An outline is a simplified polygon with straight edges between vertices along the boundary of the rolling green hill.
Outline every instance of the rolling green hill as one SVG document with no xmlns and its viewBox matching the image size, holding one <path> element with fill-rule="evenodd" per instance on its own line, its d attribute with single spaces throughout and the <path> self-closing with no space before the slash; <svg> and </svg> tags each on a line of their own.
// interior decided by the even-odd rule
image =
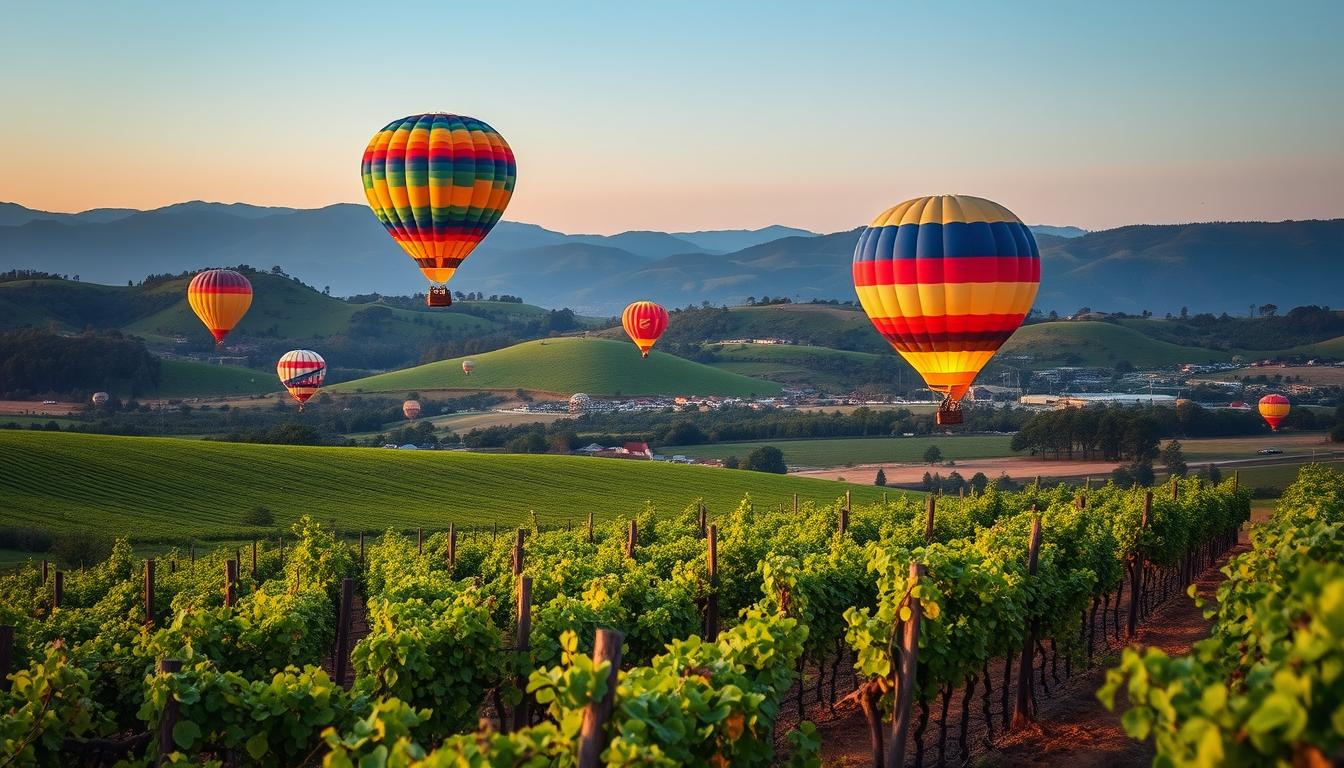
<svg viewBox="0 0 1344 768">
<path fill-rule="evenodd" d="M 667 455 L 681 454 L 699 458 L 725 458 L 733 456 L 743 459 L 755 449 L 767 445 L 779 448 L 789 466 L 828 467 L 854 464 L 890 462 L 920 462 L 929 446 L 936 446 L 943 452 L 944 460 L 958 460 L 1005 457 L 1015 455 L 1010 447 L 1011 437 L 1004 435 L 956 435 L 954 436 L 793 439 L 730 442 L 683 446 L 663 446 L 658 452 Z M 946 474 L 948 470 L 932 465 L 929 470 Z"/>
<path fill-rule="evenodd" d="M 1164 366 L 1185 363 L 1227 362 L 1235 352 L 1183 346 L 1152 339 L 1131 328 L 1103 322 L 1060 322 L 1029 324 L 1019 329 L 1000 351 L 999 356 L 1030 355 L 1033 359 L 1033 367 L 1049 367 L 1063 365 L 1110 367 L 1125 359 L 1138 368 Z"/>
<path fill-rule="evenodd" d="M 275 512 L 277 524 L 287 525 L 306 513 L 345 529 L 379 530 L 388 527 L 445 527 L 449 523 L 519 523 L 533 510 L 542 522 L 578 521 L 590 511 L 602 519 L 641 512 L 646 499 L 670 514 L 703 497 L 713 515 L 727 512 L 748 492 L 756 504 L 780 504 L 797 492 L 801 498 L 830 503 L 850 488 L 856 501 L 877 501 L 881 489 L 745 471 L 596 458 L 252 445 L 167 439 L 0 431 L 0 523 L 65 531 L 92 531 L 144 541 L 181 541 L 191 537 L 237 537 L 256 532 L 239 524 L 241 512 L 262 504 Z"/>
<path fill-rule="evenodd" d="M 784 344 L 714 344 L 705 346 L 717 359 L 711 366 L 722 370 L 790 385 L 811 386 L 835 392 L 848 389 L 854 374 L 866 373 L 866 380 L 876 380 L 881 377 L 870 371 L 882 361 L 882 356 L 874 353 L 848 351 L 819 346 Z M 889 362 L 899 366 L 893 353 Z"/>
<path fill-rule="evenodd" d="M 562 393 L 583 392 L 596 395 L 665 395 L 684 394 L 738 396 L 753 394 L 764 395 L 780 392 L 779 384 L 729 373 L 654 350 L 645 360 L 631 343 L 595 338 L 563 337 L 524 343 L 471 357 L 478 364 L 469 378 L 461 371 L 461 357 L 338 384 L 328 389 L 335 391 L 361 391 L 368 392 L 449 389 L 518 389 Z"/>
<path fill-rule="evenodd" d="M 276 377 L 267 372 L 238 367 L 179 360 L 161 360 L 161 384 L 148 396 L 160 398 L 181 398 L 261 394 L 284 391 Z"/>
</svg>

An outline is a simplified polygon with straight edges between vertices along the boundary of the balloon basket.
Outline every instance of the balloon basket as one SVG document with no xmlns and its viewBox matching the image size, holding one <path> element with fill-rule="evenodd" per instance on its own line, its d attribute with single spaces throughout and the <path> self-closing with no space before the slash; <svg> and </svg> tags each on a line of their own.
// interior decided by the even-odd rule
<svg viewBox="0 0 1344 768">
<path fill-rule="evenodd" d="M 430 286 L 427 298 L 427 306 L 432 307 L 446 307 L 451 306 L 452 301 L 450 293 L 445 286 Z"/>
<path fill-rule="evenodd" d="M 939 425 L 955 425 L 963 423 L 963 412 L 959 401 L 953 401 L 949 399 L 945 399 L 939 406 L 936 416 L 936 423 Z"/>
</svg>

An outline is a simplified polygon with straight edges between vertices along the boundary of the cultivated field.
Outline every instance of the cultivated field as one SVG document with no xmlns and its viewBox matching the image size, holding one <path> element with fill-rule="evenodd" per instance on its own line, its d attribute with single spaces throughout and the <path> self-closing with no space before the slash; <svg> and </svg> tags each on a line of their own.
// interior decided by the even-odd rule
<svg viewBox="0 0 1344 768">
<path fill-rule="evenodd" d="M 665 455 L 681 454 L 707 458 L 745 457 L 756 448 L 770 444 L 783 451 L 786 463 L 792 466 L 826 467 L 883 462 L 920 462 L 929 446 L 937 446 L 942 452 L 944 461 L 977 458 L 1011 456 L 1011 435 L 967 435 L 963 436 L 840 438 L 749 441 L 686 446 L 666 446 L 659 449 Z"/>
<path fill-rule="evenodd" d="M 1344 367 L 1322 366 L 1275 366 L 1273 367 L 1251 367 L 1218 373 L 1209 377 L 1224 381 L 1239 381 L 1247 377 L 1255 378 L 1261 376 L 1266 376 L 1273 380 L 1277 375 L 1287 379 L 1301 379 L 1302 383 L 1319 386 L 1344 386 Z"/>
<path fill-rule="evenodd" d="M 443 527 L 448 524 L 517 523 L 534 510 L 541 521 L 557 523 L 592 512 L 601 519 L 628 515 L 641 510 L 647 499 L 663 509 L 679 511 L 700 496 L 718 514 L 734 506 L 749 492 L 755 504 L 778 504 L 799 497 L 831 503 L 850 486 L 753 472 L 612 459 L 233 444 L 171 439 L 2 431 L 0 443 L 0 524 L 40 527 L 56 531 L 87 530 L 145 541 L 174 541 L 194 537 L 240 537 L 251 531 L 238 522 L 244 509 L 266 505 L 284 525 L 307 513 L 345 529 L 379 530 L 388 527 Z M 881 497 L 879 488 L 854 486 L 857 500 L 872 501 Z"/>
<path fill-rule="evenodd" d="M 338 384 L 327 388 L 332 391 L 390 392 L 394 391 L 518 389 L 565 393 L 583 392 L 595 395 L 722 395 L 726 396 L 767 395 L 781 391 L 778 384 L 734 374 L 657 351 L 644 360 L 632 343 L 595 338 L 563 337 L 522 343 L 500 350 L 470 356 L 477 364 L 470 377 L 461 370 L 461 357 Z"/>
</svg>

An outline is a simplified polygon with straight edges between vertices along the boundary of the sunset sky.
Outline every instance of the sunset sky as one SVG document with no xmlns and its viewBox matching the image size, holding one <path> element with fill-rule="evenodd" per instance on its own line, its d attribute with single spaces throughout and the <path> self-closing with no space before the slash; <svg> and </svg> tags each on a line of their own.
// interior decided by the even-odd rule
<svg viewBox="0 0 1344 768">
<path fill-rule="evenodd" d="M 157 206 L 190 199 L 304 207 L 363 201 L 358 160 L 371 135 L 392 118 L 427 111 L 458 112 L 488 121 L 508 139 L 519 160 L 519 182 L 506 218 L 570 232 L 761 227 L 773 222 L 829 232 L 864 224 L 886 206 L 921 194 L 966 193 L 995 199 L 1030 223 L 1070 224 L 1095 229 L 1132 223 L 1344 217 L 1344 2 L 908 3 L 288 3 L 69 3 L 50 1 L 0 3 L 0 199 L 47 210 Z"/>
</svg>

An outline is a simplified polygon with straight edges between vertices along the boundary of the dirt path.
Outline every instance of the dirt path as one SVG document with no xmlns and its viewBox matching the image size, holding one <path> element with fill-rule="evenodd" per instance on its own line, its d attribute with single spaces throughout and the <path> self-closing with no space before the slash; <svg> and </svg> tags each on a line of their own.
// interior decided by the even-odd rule
<svg viewBox="0 0 1344 768">
<path fill-rule="evenodd" d="M 1119 701 L 1115 712 L 1107 711 L 1094 696 L 1125 643 L 1116 640 L 1113 632 L 1116 607 L 1112 602 L 1110 618 L 1102 617 L 1093 670 L 1074 669 L 1066 676 L 1064 660 L 1058 660 L 1059 679 L 1048 673 L 1049 696 L 1037 687 L 1037 725 L 1005 735 L 1001 732 L 1003 661 L 991 663 L 988 675 L 994 686 L 990 704 L 993 739 L 982 718 L 983 680 L 971 701 L 966 750 L 974 766 L 1131 767 L 1150 766 L 1154 757 L 1150 745 L 1127 738 L 1119 722 L 1124 700 Z M 842 701 L 833 709 L 822 703 L 811 703 L 814 693 L 809 691 L 806 717 L 818 725 L 823 745 L 823 763 L 828 766 L 871 766 L 869 737 L 865 717 L 854 702 Z M 1177 655 L 1188 652 L 1194 642 L 1208 635 L 1208 622 L 1180 588 L 1173 588 L 1172 595 L 1153 609 L 1141 623 L 1134 641 Z M 959 731 L 964 691 L 958 690 L 949 698 L 949 728 L 946 737 L 946 766 L 963 765 Z M 930 702 L 928 724 L 923 736 L 924 766 L 938 765 L 938 720 L 942 703 Z M 1246 536 L 1243 532 L 1239 545 L 1196 578 L 1200 595 L 1212 598 L 1223 576 L 1217 570 L 1228 557 L 1246 549 Z M 793 727 L 796 696 L 788 697 L 779 726 L 781 734 Z M 852 679 L 846 666 L 839 677 L 841 697 L 849 691 Z M 1128 612 L 1129 594 L 1125 594 L 1118 611 L 1122 623 Z M 1038 658 L 1035 680 L 1039 682 L 1043 658 Z"/>
</svg>

